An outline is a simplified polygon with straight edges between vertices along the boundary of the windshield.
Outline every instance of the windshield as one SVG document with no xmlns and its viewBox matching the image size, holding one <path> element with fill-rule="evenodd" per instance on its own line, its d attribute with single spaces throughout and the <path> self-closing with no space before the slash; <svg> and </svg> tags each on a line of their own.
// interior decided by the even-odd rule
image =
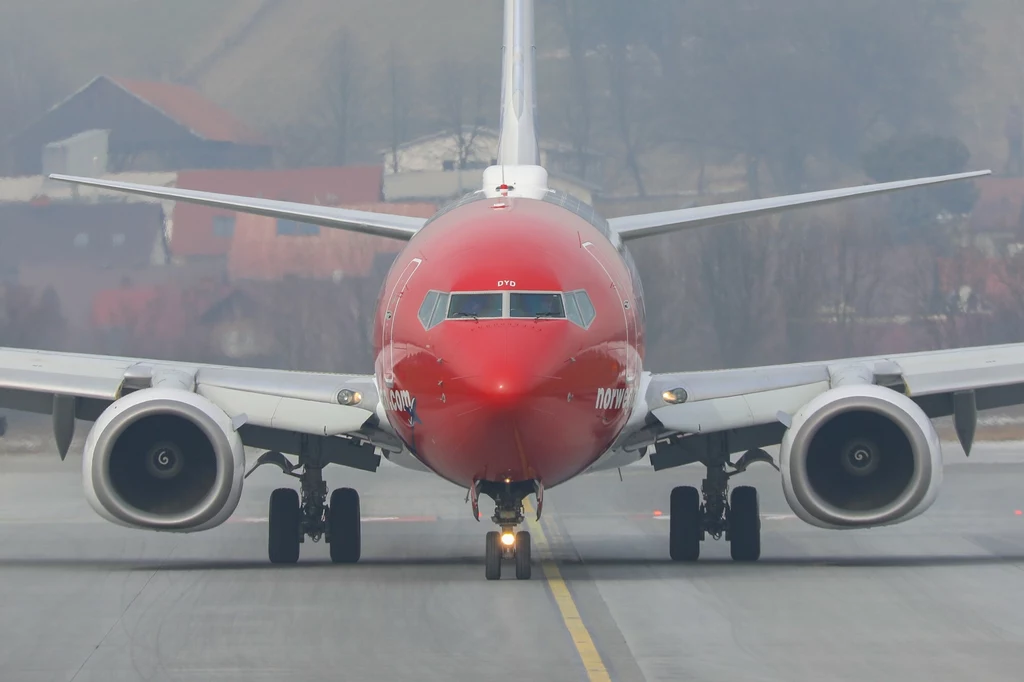
<svg viewBox="0 0 1024 682">
<path fill-rule="evenodd" d="M 539 317 L 564 318 L 566 314 L 561 293 L 512 293 L 510 297 L 510 318 L 534 318 Z"/>
<path fill-rule="evenodd" d="M 448 319 L 465 318 L 502 318 L 502 293 L 492 293 L 452 294 L 448 315 Z"/>
</svg>

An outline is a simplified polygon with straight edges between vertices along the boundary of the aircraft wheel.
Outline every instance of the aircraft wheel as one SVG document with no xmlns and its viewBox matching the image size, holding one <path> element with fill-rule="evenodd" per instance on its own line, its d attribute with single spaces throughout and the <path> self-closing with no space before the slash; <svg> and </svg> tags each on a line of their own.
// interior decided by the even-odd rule
<svg viewBox="0 0 1024 682">
<path fill-rule="evenodd" d="M 698 560 L 700 552 L 701 528 L 700 492 L 695 488 L 688 486 L 675 487 L 671 492 L 670 505 L 670 524 L 669 532 L 670 556 L 673 561 L 693 562 Z"/>
<path fill-rule="evenodd" d="M 750 486 L 742 486 L 734 489 L 731 496 L 729 520 L 729 537 L 732 557 L 735 561 L 750 562 L 759 560 L 761 549 L 759 504 L 757 490 Z"/>
<path fill-rule="evenodd" d="M 342 488 L 332 491 L 328 512 L 328 524 L 330 555 L 333 563 L 355 563 L 359 561 L 361 550 L 360 512 L 360 504 L 358 492 L 350 488 Z"/>
<path fill-rule="evenodd" d="M 531 540 L 530 533 L 526 531 L 519 531 L 516 535 L 515 553 L 516 577 L 519 580 L 530 580 L 532 569 L 531 562 Z"/>
<path fill-rule="evenodd" d="M 269 514 L 268 552 L 271 563 L 278 564 L 297 563 L 299 556 L 301 533 L 301 523 L 299 499 L 298 492 L 292 489 L 282 488 L 273 491 L 270 497 Z"/>
<path fill-rule="evenodd" d="M 501 576 L 502 548 L 499 531 L 491 531 L 486 534 L 485 565 L 485 576 L 487 580 L 499 580 Z"/>
</svg>

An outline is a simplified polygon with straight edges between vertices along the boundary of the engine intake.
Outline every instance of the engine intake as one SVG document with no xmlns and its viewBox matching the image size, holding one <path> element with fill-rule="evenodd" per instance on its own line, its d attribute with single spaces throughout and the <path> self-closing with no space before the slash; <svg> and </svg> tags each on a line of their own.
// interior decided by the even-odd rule
<svg viewBox="0 0 1024 682">
<path fill-rule="evenodd" d="M 170 531 L 196 531 L 211 528 L 225 521 L 237 506 L 241 493 L 244 468 L 244 452 L 240 438 L 225 413 L 207 399 L 193 393 L 178 389 L 156 388 L 132 393 L 109 406 L 96 422 L 86 442 L 83 470 L 87 497 L 96 511 L 109 520 L 127 526 Z"/>
<path fill-rule="evenodd" d="M 784 489 L 788 502 L 798 516 L 811 524 L 828 528 L 856 528 L 899 523 L 922 513 L 935 501 L 941 481 L 942 464 L 939 440 L 931 421 L 918 405 L 907 397 L 887 388 L 871 385 L 855 385 L 836 388 L 819 395 L 796 414 L 783 440 L 780 453 Z"/>
</svg>

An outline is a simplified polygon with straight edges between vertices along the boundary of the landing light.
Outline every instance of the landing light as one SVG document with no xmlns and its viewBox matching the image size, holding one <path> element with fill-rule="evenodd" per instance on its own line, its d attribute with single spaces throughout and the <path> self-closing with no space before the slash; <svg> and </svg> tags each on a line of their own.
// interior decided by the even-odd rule
<svg viewBox="0 0 1024 682">
<path fill-rule="evenodd" d="M 501 535 L 501 543 L 507 547 L 511 547 L 515 542 L 515 537 L 513 533 L 507 532 Z"/>
<path fill-rule="evenodd" d="M 358 405 L 362 399 L 361 393 L 348 389 L 343 389 L 338 393 L 337 400 L 340 405 L 349 406 Z"/>
<path fill-rule="evenodd" d="M 681 404 L 687 401 L 688 395 L 684 388 L 677 388 L 675 389 L 665 391 L 662 395 L 663 401 L 669 404 Z"/>
</svg>

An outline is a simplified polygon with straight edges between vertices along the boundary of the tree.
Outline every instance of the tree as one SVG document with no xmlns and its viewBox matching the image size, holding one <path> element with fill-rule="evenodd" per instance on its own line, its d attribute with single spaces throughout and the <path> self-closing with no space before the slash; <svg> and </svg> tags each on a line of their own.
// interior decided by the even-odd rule
<svg viewBox="0 0 1024 682">
<path fill-rule="evenodd" d="M 951 121 L 954 95 L 960 82 L 960 0 L 906 0 L 896 3 L 879 0 L 826 4 L 813 0 L 789 0 L 783 3 L 766 3 L 759 0 L 722 0 L 712 3 L 679 3 L 679 11 L 665 15 L 677 35 L 679 49 L 661 51 L 666 82 L 661 89 L 674 105 L 676 126 L 687 138 L 734 153 L 746 162 L 752 192 L 758 192 L 759 168 L 767 169 L 777 191 L 796 192 L 807 186 L 807 162 L 813 157 L 853 165 L 865 141 L 883 136 L 888 131 L 910 131 L 925 125 L 939 127 Z"/>
<path fill-rule="evenodd" d="M 931 134 L 916 133 L 904 135 L 896 135 L 877 144 L 863 155 L 864 170 L 875 182 L 885 182 L 929 176 L 959 173 L 967 170 L 970 154 L 965 144 L 957 138 Z M 960 182 L 938 187 L 925 188 L 891 198 L 901 225 L 911 228 L 932 227 L 940 213 L 963 215 L 970 213 L 978 198 L 978 191 L 974 183 Z"/>
<path fill-rule="evenodd" d="M 827 275 L 825 266 L 826 236 L 820 224 L 798 223 L 779 228 L 775 243 L 780 255 L 780 265 L 776 271 L 774 283 L 780 297 L 785 329 L 787 360 L 795 362 L 813 359 L 818 344 L 817 337 L 820 319 L 819 312 L 827 297 L 826 287 Z"/>
<path fill-rule="evenodd" d="M 64 89 L 57 67 L 44 47 L 32 41 L 31 37 L 17 30 L 17 21 L 5 26 L 0 24 L 0 115 L 0 138 L 5 138 L 21 130 L 58 101 Z"/>
<path fill-rule="evenodd" d="M 67 323 L 62 313 L 59 298 L 51 286 L 40 293 L 29 288 L 13 284 L 0 284 L 0 346 L 44 348 L 58 350 L 62 348 L 66 335 Z"/>
<path fill-rule="evenodd" d="M 775 292 L 772 285 L 777 252 L 774 248 L 774 231 L 767 220 L 751 224 L 739 223 L 725 225 L 704 231 L 699 238 L 699 247 L 693 254 L 700 274 L 700 291 L 702 307 L 714 330 L 721 366 L 743 366 L 763 362 L 771 353 L 771 344 L 776 338 L 778 319 Z"/>
<path fill-rule="evenodd" d="M 477 63 L 448 59 L 441 62 L 435 72 L 435 103 L 440 125 L 454 136 L 456 147 L 456 167 L 460 169 L 466 168 L 476 149 L 478 138 L 486 125 L 485 104 L 497 101 L 496 97 L 490 97 L 481 66 Z"/>
<path fill-rule="evenodd" d="M 413 100 L 411 92 L 413 81 L 408 69 L 407 64 L 393 44 L 389 52 L 388 71 L 388 76 L 390 119 L 390 146 L 391 154 L 390 163 L 392 173 L 399 173 L 399 158 L 398 149 L 409 137 L 409 121 L 413 108 Z"/>
<path fill-rule="evenodd" d="M 623 153 L 624 165 L 636 187 L 638 196 L 647 196 L 647 187 L 642 166 L 642 158 L 649 143 L 658 113 L 658 108 L 653 97 L 658 91 L 656 62 L 645 39 L 654 4 L 649 0 L 626 2 L 622 0 L 595 0 L 596 12 L 592 10 L 596 24 L 596 40 L 605 70 L 608 99 L 603 105 L 607 111 L 609 136 L 615 138 Z"/>
<path fill-rule="evenodd" d="M 593 78 L 588 57 L 594 46 L 594 34 L 592 5 L 590 0 L 553 0 L 554 14 L 566 42 L 569 58 L 568 68 L 558 88 L 552 91 L 561 101 L 558 110 L 562 111 L 562 129 L 571 141 L 575 158 L 574 172 L 577 178 L 587 179 L 594 124 L 593 118 L 594 96 L 592 90 Z"/>
<path fill-rule="evenodd" d="M 346 165 L 357 152 L 356 141 L 363 125 L 368 88 L 366 81 L 366 66 L 361 57 L 362 52 L 357 40 L 346 30 L 342 28 L 332 39 L 324 66 L 324 75 L 322 108 L 326 125 L 328 161 L 336 165 Z"/>
</svg>

